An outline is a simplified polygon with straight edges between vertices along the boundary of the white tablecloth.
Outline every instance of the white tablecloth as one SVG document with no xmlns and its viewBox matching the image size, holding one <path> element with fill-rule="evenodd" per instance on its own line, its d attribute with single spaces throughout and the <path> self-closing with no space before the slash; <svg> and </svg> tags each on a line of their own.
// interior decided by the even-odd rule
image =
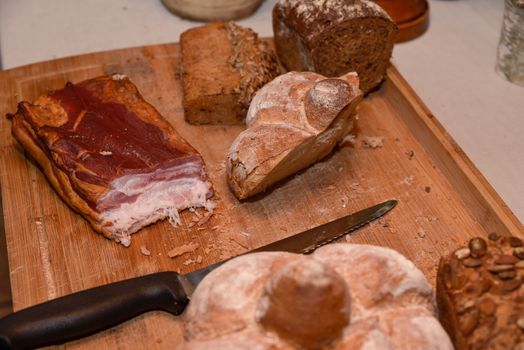
<svg viewBox="0 0 524 350">
<path fill-rule="evenodd" d="M 502 22 L 503 0 L 464 0 L 448 1 L 430 0 L 430 28 L 421 38 L 395 46 L 393 62 L 422 99 L 517 216 L 524 222 L 524 89 L 506 81 L 495 72 L 496 53 Z M 183 20 L 173 15 L 157 0 L 0 0 L 0 49 L 2 68 L 6 69 L 40 61 L 90 52 L 178 41 L 181 32 L 200 23 Z M 275 0 L 266 0 L 253 16 L 238 22 L 253 29 L 263 36 L 272 36 L 271 11 Z"/>
</svg>

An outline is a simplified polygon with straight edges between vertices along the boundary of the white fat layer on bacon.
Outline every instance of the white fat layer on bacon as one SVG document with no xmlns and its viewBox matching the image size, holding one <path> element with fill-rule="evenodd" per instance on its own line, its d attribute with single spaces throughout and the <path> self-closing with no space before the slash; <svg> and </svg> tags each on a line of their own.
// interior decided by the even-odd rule
<svg viewBox="0 0 524 350">
<path fill-rule="evenodd" d="M 189 208 L 204 207 L 209 211 L 213 209 L 214 205 L 208 198 L 211 191 L 210 184 L 195 174 L 195 170 L 200 171 L 198 167 L 191 167 L 181 166 L 188 172 L 184 177 L 159 181 L 148 181 L 147 177 L 151 177 L 151 174 L 127 175 L 115 181 L 111 189 L 100 202 L 103 206 L 104 200 L 109 200 L 118 192 L 131 196 L 137 195 L 136 200 L 124 203 L 100 213 L 100 218 L 103 224 L 109 228 L 112 233 L 112 238 L 125 246 L 130 246 L 130 235 L 143 227 L 163 219 L 168 218 L 173 225 L 180 224 L 179 211 Z M 194 174 L 188 174 L 192 170 Z M 182 169 L 178 168 L 177 172 Z"/>
</svg>

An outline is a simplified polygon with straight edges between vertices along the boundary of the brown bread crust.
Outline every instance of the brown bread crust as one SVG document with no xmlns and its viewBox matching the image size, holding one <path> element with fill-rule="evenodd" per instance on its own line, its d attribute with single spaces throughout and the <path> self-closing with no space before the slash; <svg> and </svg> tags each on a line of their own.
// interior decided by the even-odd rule
<svg viewBox="0 0 524 350">
<path fill-rule="evenodd" d="M 467 247 L 459 248 L 451 255 L 441 259 L 437 277 L 437 298 L 440 321 L 450 336 L 457 350 L 474 349 L 520 349 L 524 347 L 524 250 L 521 239 L 514 237 L 500 237 L 493 232 L 487 240 L 479 237 L 471 239 Z"/>
<path fill-rule="evenodd" d="M 280 76 L 260 89 L 252 102 L 246 118 L 247 129 L 238 135 L 230 147 L 226 167 L 229 186 L 237 198 L 244 199 L 263 191 L 273 184 L 316 162 L 331 152 L 335 146 L 349 131 L 352 126 L 355 110 L 362 97 L 362 93 L 358 87 L 358 76 L 354 73 L 349 73 L 339 78 L 328 78 L 312 72 L 290 72 Z"/>
<path fill-rule="evenodd" d="M 182 54 L 184 98 L 183 102 L 186 121 L 193 124 L 242 124 L 250 101 L 258 89 L 278 75 L 278 68 L 274 51 L 268 43 L 258 39 L 257 34 L 250 29 L 239 26 L 232 22 L 218 22 L 190 29 L 182 34 L 180 40 Z"/>
<path fill-rule="evenodd" d="M 397 27 L 385 11 L 373 2 L 365 0 L 316 0 L 307 2 L 298 0 L 279 0 L 273 10 L 273 27 L 276 50 L 280 61 L 288 70 L 309 71 L 314 71 L 329 77 L 339 76 L 351 71 L 357 71 L 361 82 L 360 88 L 365 93 L 375 88 L 384 78 L 392 52 Z"/>
</svg>

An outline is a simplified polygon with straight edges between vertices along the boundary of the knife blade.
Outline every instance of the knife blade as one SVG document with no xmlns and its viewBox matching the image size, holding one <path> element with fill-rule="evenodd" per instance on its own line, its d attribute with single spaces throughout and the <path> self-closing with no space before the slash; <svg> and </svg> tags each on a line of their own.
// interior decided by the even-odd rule
<svg viewBox="0 0 524 350">
<path fill-rule="evenodd" d="M 96 287 L 68 295 L 21 310 L 0 319 L 0 349 L 26 349 L 57 344 L 89 335 L 116 325 L 148 311 L 160 310 L 179 315 L 184 311 L 195 288 L 206 275 L 226 261 L 225 260 L 181 276 L 173 271 L 160 272 Z M 247 253 L 267 251 L 286 251 L 307 254 L 318 248 L 354 231 L 385 214 L 397 205 L 397 200 L 390 200 L 340 218 L 253 250 Z"/>
</svg>

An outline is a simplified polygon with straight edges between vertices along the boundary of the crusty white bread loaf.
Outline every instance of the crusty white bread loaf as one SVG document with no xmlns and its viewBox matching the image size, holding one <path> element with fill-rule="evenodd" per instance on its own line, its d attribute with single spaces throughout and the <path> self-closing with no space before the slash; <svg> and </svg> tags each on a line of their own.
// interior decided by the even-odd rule
<svg viewBox="0 0 524 350">
<path fill-rule="evenodd" d="M 339 78 L 327 78 L 312 72 L 290 72 L 276 78 L 257 92 L 250 106 L 246 119 L 247 129 L 236 138 L 230 148 L 226 165 L 228 180 L 231 189 L 237 198 L 244 199 L 264 190 L 276 182 L 308 166 L 329 154 L 340 139 L 346 135 L 352 123 L 355 108 L 362 98 L 362 94 L 358 87 L 358 76 L 353 72 Z"/>
<path fill-rule="evenodd" d="M 187 341 L 182 348 L 186 350 L 205 349 L 350 349 L 354 350 L 423 349 L 453 349 L 449 338 L 435 317 L 435 307 L 433 290 L 421 271 L 402 255 L 390 249 L 368 245 L 344 244 L 332 244 L 321 248 L 309 256 L 280 252 L 268 252 L 245 255 L 231 260 L 209 274 L 196 289 L 185 315 L 185 337 Z"/>
<path fill-rule="evenodd" d="M 293 0 L 279 0 L 273 8 L 273 26 L 275 47 L 280 61 L 288 70 L 305 71 L 314 71 L 329 77 L 336 77 L 351 71 L 356 71 L 360 79 L 360 89 L 366 94 L 377 86 L 384 78 L 392 52 L 397 28 L 395 24 L 386 12 L 373 1 L 363 0 L 315 0 L 311 1 Z"/>
</svg>

